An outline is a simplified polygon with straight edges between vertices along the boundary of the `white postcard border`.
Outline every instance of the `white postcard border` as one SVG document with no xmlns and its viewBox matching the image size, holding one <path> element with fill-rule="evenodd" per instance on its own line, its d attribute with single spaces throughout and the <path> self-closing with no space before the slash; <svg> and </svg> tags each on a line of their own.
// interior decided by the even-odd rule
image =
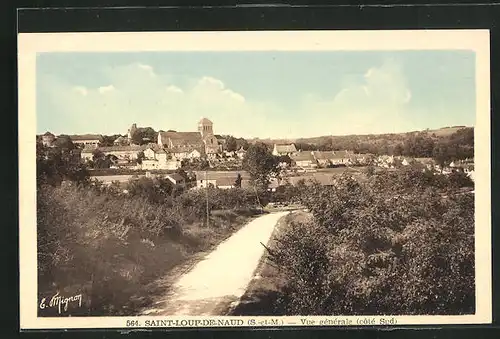
<svg viewBox="0 0 500 339">
<path fill-rule="evenodd" d="M 129 324 L 137 324 L 144 328 L 146 320 L 171 320 L 180 327 L 186 327 L 179 322 L 206 327 L 219 327 L 209 320 L 238 319 L 244 322 L 236 326 L 340 326 L 345 323 L 319 325 L 320 320 L 344 319 L 353 321 L 350 326 L 380 325 L 380 319 L 395 318 L 397 325 L 483 324 L 492 322 L 491 245 L 490 145 L 490 69 L 489 30 L 399 30 L 395 31 L 270 31 L 248 32 L 144 32 L 122 33 L 22 33 L 18 35 L 19 141 L 19 174 L 20 322 L 21 329 L 104 328 L 125 328 Z M 474 50 L 476 57 L 476 109 L 475 142 L 475 242 L 476 288 L 476 314 L 459 316 L 367 316 L 241 317 L 95 317 L 37 318 L 37 253 L 36 224 L 36 151 L 35 146 L 36 124 L 36 55 L 43 52 L 77 52 L 200 51 L 270 51 L 423 50 L 458 50 Z M 359 319 L 374 319 L 374 323 L 358 324 Z M 313 320 L 316 324 L 302 323 L 304 319 Z M 200 320 L 191 323 L 186 320 Z"/>
</svg>

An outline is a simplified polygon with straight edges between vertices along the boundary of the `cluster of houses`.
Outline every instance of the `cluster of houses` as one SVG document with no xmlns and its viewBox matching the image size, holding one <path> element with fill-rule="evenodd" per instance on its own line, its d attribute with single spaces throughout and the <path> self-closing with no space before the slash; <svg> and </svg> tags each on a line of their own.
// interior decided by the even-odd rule
<svg viewBox="0 0 500 339">
<path fill-rule="evenodd" d="M 127 168 L 145 170 L 175 170 L 181 168 L 184 161 L 193 162 L 203 159 L 207 159 L 211 165 L 224 164 L 236 164 L 237 168 L 247 153 L 243 148 L 230 152 L 225 149 L 226 141 L 224 137 L 214 134 L 213 122 L 206 118 L 202 118 L 198 123 L 196 132 L 158 131 L 156 142 L 152 142 L 142 145 L 133 144 L 133 136 L 138 129 L 135 123 L 128 129 L 127 136 L 120 136 L 113 141 L 113 146 L 99 146 L 103 140 L 102 135 L 89 134 L 68 136 L 72 142 L 80 148 L 79 158 L 84 162 L 93 160 L 97 153 L 112 160 L 112 168 Z M 280 163 L 280 167 L 286 172 L 315 172 L 320 168 L 343 166 L 362 166 L 371 165 L 386 168 L 395 168 L 419 163 L 430 169 L 438 170 L 444 173 L 450 173 L 455 168 L 459 168 L 472 177 L 474 173 L 473 160 L 469 160 L 453 162 L 445 168 L 441 168 L 430 158 L 415 158 L 391 156 L 387 155 L 377 156 L 370 154 L 357 154 L 348 150 L 336 151 L 308 151 L 298 150 L 294 143 L 274 144 L 272 150 L 273 155 L 290 159 Z M 235 177 L 228 179 L 224 176 L 214 176 L 210 174 L 208 178 L 197 179 L 196 187 L 205 187 L 209 185 L 222 188 L 229 188 L 234 186 Z M 57 137 L 48 132 L 39 137 L 44 146 L 53 146 Z"/>
<path fill-rule="evenodd" d="M 121 136 L 117 137 L 112 146 L 99 146 L 103 139 L 101 135 L 88 134 L 84 135 L 69 135 L 71 141 L 79 147 L 81 160 L 86 162 L 94 159 L 97 153 L 112 159 L 114 168 L 127 168 L 149 170 L 161 169 L 168 170 L 174 170 L 180 168 L 184 160 L 192 161 L 196 159 L 207 159 L 213 162 L 219 162 L 223 159 L 234 159 L 241 162 L 246 152 L 243 148 L 233 152 L 226 152 L 225 147 L 226 141 L 224 137 L 214 134 L 212 121 L 203 117 L 198 123 L 198 132 L 158 131 L 156 143 L 152 142 L 142 145 L 133 144 L 133 135 L 138 130 L 137 125 L 133 124 L 127 133 L 127 137 Z M 52 146 L 57 137 L 48 132 L 41 136 L 42 143 L 46 146 Z"/>
<path fill-rule="evenodd" d="M 305 171 L 313 171 L 318 168 L 325 168 L 334 166 L 357 165 L 355 164 L 366 165 L 372 158 L 372 156 L 368 154 L 356 154 L 353 152 L 344 150 L 340 151 L 305 151 L 297 150 L 295 144 L 275 144 L 273 148 L 272 154 L 276 156 L 288 156 L 291 161 L 291 167 L 297 169 Z M 286 163 L 281 163 L 280 166 L 284 167 L 288 167 Z"/>
</svg>

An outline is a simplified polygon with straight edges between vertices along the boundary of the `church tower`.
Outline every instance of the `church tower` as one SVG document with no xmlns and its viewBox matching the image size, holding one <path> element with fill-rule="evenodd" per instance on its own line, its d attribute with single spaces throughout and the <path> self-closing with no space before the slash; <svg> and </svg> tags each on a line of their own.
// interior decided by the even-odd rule
<svg viewBox="0 0 500 339">
<path fill-rule="evenodd" d="M 133 134 L 135 133 L 137 129 L 137 125 L 134 123 L 128 131 L 128 138 L 130 142 L 132 139 Z"/>
<path fill-rule="evenodd" d="M 198 130 L 203 138 L 204 138 L 209 135 L 213 135 L 213 124 L 210 120 L 206 118 L 203 118 L 199 121 L 198 126 Z"/>
<path fill-rule="evenodd" d="M 219 149 L 218 141 L 217 140 L 213 133 L 213 124 L 210 120 L 206 118 L 202 118 L 198 124 L 198 130 L 203 140 L 205 147 L 205 154 L 209 157 L 213 157 L 218 153 Z"/>
</svg>

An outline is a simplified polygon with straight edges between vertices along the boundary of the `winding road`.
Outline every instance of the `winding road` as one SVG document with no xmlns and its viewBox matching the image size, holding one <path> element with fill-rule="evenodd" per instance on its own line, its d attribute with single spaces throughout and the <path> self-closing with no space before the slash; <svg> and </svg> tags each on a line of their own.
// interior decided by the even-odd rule
<svg viewBox="0 0 500 339">
<path fill-rule="evenodd" d="M 146 310 L 141 314 L 159 316 L 168 315 L 199 316 L 222 315 L 229 307 L 237 304 L 253 277 L 254 273 L 265 250 L 262 244 L 267 244 L 279 219 L 290 212 L 286 211 L 267 214 L 253 220 L 222 243 L 213 251 L 196 264 L 192 269 L 182 276 L 175 282 L 171 293 L 151 309 Z"/>
</svg>

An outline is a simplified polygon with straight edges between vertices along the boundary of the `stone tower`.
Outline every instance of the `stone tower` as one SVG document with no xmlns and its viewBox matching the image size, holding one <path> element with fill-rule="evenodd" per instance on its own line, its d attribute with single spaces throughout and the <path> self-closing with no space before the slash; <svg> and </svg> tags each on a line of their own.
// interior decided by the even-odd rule
<svg viewBox="0 0 500 339">
<path fill-rule="evenodd" d="M 137 126 L 135 122 L 128 131 L 128 138 L 130 142 L 131 140 L 133 135 L 137 129 Z"/>
<path fill-rule="evenodd" d="M 199 121 L 198 126 L 198 130 L 203 138 L 207 137 L 205 136 L 213 135 L 213 124 L 210 120 L 206 118 L 203 118 Z"/>
</svg>

